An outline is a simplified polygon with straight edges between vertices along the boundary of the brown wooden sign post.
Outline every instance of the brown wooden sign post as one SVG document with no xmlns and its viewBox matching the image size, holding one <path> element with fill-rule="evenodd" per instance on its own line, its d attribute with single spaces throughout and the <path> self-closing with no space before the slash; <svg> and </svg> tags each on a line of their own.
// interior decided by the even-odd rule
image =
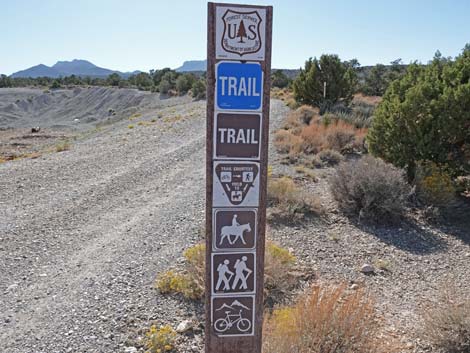
<svg viewBox="0 0 470 353">
<path fill-rule="evenodd" d="M 264 255 L 265 244 L 267 166 L 269 125 L 272 20 L 272 7 L 230 4 L 208 3 L 207 98 L 206 219 L 206 353 L 260 353 L 262 344 Z"/>
</svg>

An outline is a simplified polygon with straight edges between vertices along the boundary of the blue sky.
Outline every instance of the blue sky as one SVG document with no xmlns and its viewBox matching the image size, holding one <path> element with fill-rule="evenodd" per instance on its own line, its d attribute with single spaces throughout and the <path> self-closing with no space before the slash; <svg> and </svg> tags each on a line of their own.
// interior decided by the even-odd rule
<svg viewBox="0 0 470 353">
<path fill-rule="evenodd" d="M 0 0 L 0 72 L 8 74 L 41 63 L 52 66 L 57 60 L 86 59 L 102 67 L 124 71 L 180 66 L 184 60 L 204 59 L 206 55 L 206 22 L 207 2 L 198 0 L 20 0 Z M 356 57 L 362 65 L 386 63 L 401 57 L 404 62 L 429 60 L 438 48 L 444 56 L 456 56 L 470 39 L 470 0 L 396 0 L 392 1 L 374 0 L 273 0 L 246 2 L 253 4 L 266 4 L 274 6 L 273 52 L 273 68 L 299 68 L 309 56 L 319 56 L 323 53 L 335 53 L 345 60 Z"/>
</svg>

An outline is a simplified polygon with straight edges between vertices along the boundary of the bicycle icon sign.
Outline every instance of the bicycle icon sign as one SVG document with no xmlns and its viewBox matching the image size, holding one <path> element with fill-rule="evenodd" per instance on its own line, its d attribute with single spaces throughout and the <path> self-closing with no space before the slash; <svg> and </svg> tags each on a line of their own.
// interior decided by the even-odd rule
<svg viewBox="0 0 470 353">
<path fill-rule="evenodd" d="M 219 336 L 246 336 L 253 335 L 254 309 L 254 296 L 242 296 L 238 297 L 212 297 L 212 319 L 214 332 Z"/>
<path fill-rule="evenodd" d="M 241 332 L 246 332 L 251 328 L 251 324 L 250 320 L 242 317 L 242 310 L 240 310 L 238 314 L 230 314 L 230 310 L 225 312 L 226 316 L 225 318 L 220 318 L 214 322 L 215 331 L 223 333 L 231 328 L 236 324 L 237 329 Z"/>
</svg>

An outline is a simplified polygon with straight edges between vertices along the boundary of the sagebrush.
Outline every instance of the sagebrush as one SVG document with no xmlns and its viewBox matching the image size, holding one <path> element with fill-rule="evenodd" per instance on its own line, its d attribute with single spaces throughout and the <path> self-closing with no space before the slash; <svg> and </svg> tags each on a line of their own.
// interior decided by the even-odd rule
<svg viewBox="0 0 470 353">
<path fill-rule="evenodd" d="M 348 214 L 357 216 L 361 220 L 383 223 L 396 220 L 405 214 L 409 198 L 412 193 L 412 189 L 407 182 L 403 171 L 379 159 L 370 156 L 366 156 L 357 161 L 344 162 L 339 165 L 335 173 L 330 179 L 330 188 L 334 198 L 337 202 L 340 209 L 344 212 Z"/>
<path fill-rule="evenodd" d="M 442 293 L 440 303 L 434 303 L 423 313 L 424 321 L 424 325 L 421 331 L 424 341 L 443 353 L 470 353 L 470 298 L 460 298 L 450 292 Z"/>
</svg>

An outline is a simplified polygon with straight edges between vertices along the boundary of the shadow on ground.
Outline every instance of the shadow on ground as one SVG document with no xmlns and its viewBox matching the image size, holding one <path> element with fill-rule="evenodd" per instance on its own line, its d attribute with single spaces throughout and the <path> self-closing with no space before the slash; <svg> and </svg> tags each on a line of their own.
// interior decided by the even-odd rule
<svg viewBox="0 0 470 353">
<path fill-rule="evenodd" d="M 438 232 L 433 231 L 433 227 L 426 227 L 411 220 L 403 220 L 403 221 L 392 226 L 380 226 L 368 225 L 360 223 L 355 223 L 355 226 L 365 232 L 373 235 L 383 242 L 387 244 L 416 255 L 423 255 L 445 251 L 448 247 L 446 240 L 439 236 Z"/>
</svg>

